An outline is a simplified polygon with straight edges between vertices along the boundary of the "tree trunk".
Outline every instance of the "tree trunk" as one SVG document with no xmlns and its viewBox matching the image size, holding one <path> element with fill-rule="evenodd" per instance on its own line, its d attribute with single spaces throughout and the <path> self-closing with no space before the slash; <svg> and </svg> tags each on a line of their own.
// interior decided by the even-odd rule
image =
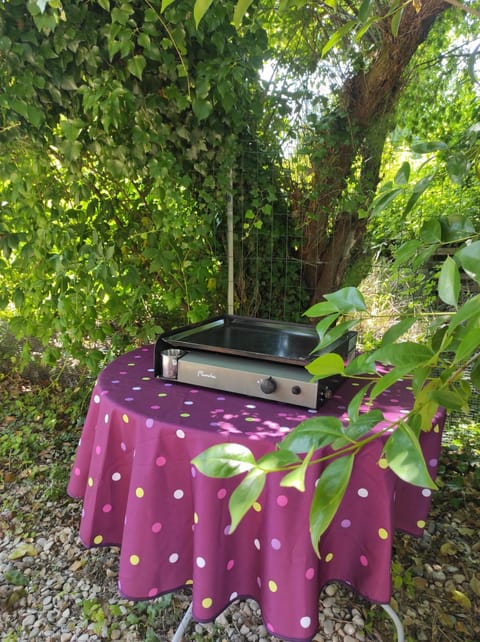
<svg viewBox="0 0 480 642">
<path fill-rule="evenodd" d="M 393 125 L 396 105 L 401 91 L 404 72 L 416 50 L 426 38 L 436 18 L 451 5 L 441 0 L 423 0 L 418 12 L 411 3 L 405 8 L 397 38 L 392 36 L 389 17 L 380 23 L 381 43 L 367 70 L 357 74 L 346 81 L 341 93 L 341 107 L 334 113 L 327 114 L 317 128 L 322 141 L 311 154 L 312 174 L 308 195 L 302 202 L 294 198 L 294 209 L 303 229 L 303 245 L 300 252 L 306 282 L 312 292 L 312 303 L 319 301 L 323 295 L 340 287 L 351 258 L 364 237 L 367 221 L 367 212 L 378 185 L 382 154 L 386 138 Z"/>
</svg>

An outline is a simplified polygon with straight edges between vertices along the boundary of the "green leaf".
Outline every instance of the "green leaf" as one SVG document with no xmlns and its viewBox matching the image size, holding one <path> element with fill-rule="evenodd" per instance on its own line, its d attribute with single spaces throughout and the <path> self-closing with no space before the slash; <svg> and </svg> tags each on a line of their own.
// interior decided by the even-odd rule
<svg viewBox="0 0 480 642">
<path fill-rule="evenodd" d="M 408 317 L 399 321 L 388 329 L 383 336 L 381 342 L 380 346 L 384 346 L 393 343 L 402 336 L 413 326 L 416 321 L 416 317 Z"/>
<path fill-rule="evenodd" d="M 442 266 L 439 277 L 438 286 L 438 293 L 441 300 L 445 303 L 454 307 L 457 306 L 460 289 L 460 274 L 456 262 L 451 257 L 447 257 Z"/>
<path fill-rule="evenodd" d="M 477 359 L 477 360 L 473 367 L 470 374 L 470 378 L 473 385 L 478 389 L 480 389 L 480 359 Z"/>
<path fill-rule="evenodd" d="M 251 4 L 253 0 L 237 0 L 234 11 L 233 23 L 237 30 L 240 26 L 244 16 Z"/>
<path fill-rule="evenodd" d="M 354 377 L 358 375 L 369 374 L 377 374 L 377 370 L 375 361 L 375 357 L 373 353 L 362 353 L 356 357 L 346 366 L 345 370 L 345 374 L 348 376 Z"/>
<path fill-rule="evenodd" d="M 194 6 L 194 18 L 197 29 L 201 20 L 209 8 L 212 3 L 212 0 L 196 0 Z"/>
<path fill-rule="evenodd" d="M 459 388 L 443 388 L 441 389 L 434 390 L 430 393 L 430 397 L 441 406 L 449 410 L 456 411 L 463 410 L 468 412 L 468 399 Z"/>
<path fill-rule="evenodd" d="M 475 234 L 475 227 L 469 219 L 462 215 L 450 215 L 449 217 L 441 217 L 440 222 L 442 229 L 442 238 L 443 242 L 448 243 L 466 239 Z"/>
<path fill-rule="evenodd" d="M 429 362 L 435 354 L 428 346 L 413 342 L 407 341 L 383 346 L 373 353 L 376 359 L 382 363 L 389 364 L 403 368 L 410 369 Z"/>
<path fill-rule="evenodd" d="M 384 420 L 384 415 L 379 409 L 375 409 L 366 413 L 362 413 L 350 422 L 344 434 L 350 439 L 355 441 L 362 437 L 380 423 Z"/>
<path fill-rule="evenodd" d="M 162 0 L 161 9 L 162 14 L 175 0 Z"/>
<path fill-rule="evenodd" d="M 446 160 L 446 166 L 449 177 L 452 182 L 457 185 L 461 185 L 463 182 L 468 172 L 469 166 L 467 158 L 462 154 L 454 154 L 456 155 L 449 156 Z"/>
<path fill-rule="evenodd" d="M 299 457 L 291 451 L 286 449 L 280 449 L 266 454 L 257 461 L 257 467 L 266 472 L 274 472 L 291 465 L 299 463 L 300 461 Z"/>
<path fill-rule="evenodd" d="M 143 55 L 136 55 L 129 59 L 127 63 L 127 67 L 129 72 L 140 80 L 142 79 L 143 72 L 146 65 L 146 61 Z"/>
<path fill-rule="evenodd" d="M 424 241 L 428 243 L 438 243 L 442 241 L 442 230 L 441 225 L 439 220 L 435 218 L 426 221 L 422 226 L 420 233 L 420 238 Z"/>
<path fill-rule="evenodd" d="M 307 454 L 300 465 L 288 473 L 284 475 L 280 482 L 280 487 L 291 487 L 296 488 L 300 492 L 305 492 L 305 476 L 311 459 L 316 449 L 312 448 Z"/>
<path fill-rule="evenodd" d="M 231 519 L 229 534 L 233 533 L 244 516 L 256 501 L 264 488 L 266 477 L 266 473 L 259 469 L 252 469 L 245 477 L 233 492 L 230 497 L 229 502 L 229 508 Z"/>
<path fill-rule="evenodd" d="M 366 306 L 364 298 L 360 291 L 355 287 L 350 286 L 341 289 L 335 292 L 324 295 L 324 298 L 330 303 L 336 306 L 336 309 L 344 313 L 359 311 L 366 311 Z"/>
<path fill-rule="evenodd" d="M 449 326 L 449 331 L 450 333 L 459 325 L 464 322 L 476 317 L 478 319 L 480 315 L 480 294 L 475 296 L 458 309 L 458 310 L 455 314 L 451 319 Z"/>
<path fill-rule="evenodd" d="M 303 421 L 280 442 L 279 447 L 282 449 L 286 449 L 294 453 L 307 453 L 312 449 L 316 450 L 331 443 L 344 435 L 342 422 L 337 417 L 320 416 L 308 419 Z"/>
<path fill-rule="evenodd" d="M 339 355 L 333 352 L 327 354 L 321 355 L 305 366 L 308 372 L 313 375 L 315 380 L 327 377 L 336 374 L 345 374 L 345 366 L 343 358 Z"/>
<path fill-rule="evenodd" d="M 455 355 L 455 362 L 463 361 L 468 358 L 478 350 L 480 349 L 480 328 L 469 328 L 465 334 L 462 338 L 457 348 Z"/>
<path fill-rule="evenodd" d="M 316 325 L 316 329 L 320 342 L 325 335 L 332 324 L 337 320 L 340 315 L 340 311 L 336 313 L 332 314 L 325 317 L 320 321 Z"/>
<path fill-rule="evenodd" d="M 480 241 L 475 241 L 456 252 L 455 259 L 460 262 L 461 266 L 470 277 L 479 283 L 480 283 Z"/>
<path fill-rule="evenodd" d="M 410 240 L 401 245 L 396 251 L 395 254 L 394 265 L 399 266 L 403 265 L 407 263 L 418 253 L 419 249 L 422 245 L 419 240 Z"/>
<path fill-rule="evenodd" d="M 348 416 L 351 422 L 356 421 L 359 415 L 360 408 L 365 399 L 367 391 L 370 387 L 370 382 L 368 384 L 362 387 L 354 396 L 349 403 L 347 410 Z"/>
<path fill-rule="evenodd" d="M 403 212 L 403 217 L 411 211 L 418 200 L 421 196 L 427 189 L 435 176 L 435 172 L 419 180 L 412 189 L 412 193 Z"/>
<path fill-rule="evenodd" d="M 204 475 L 216 478 L 229 478 L 251 470 L 256 467 L 256 461 L 251 451 L 246 447 L 242 445 L 231 443 L 223 443 L 211 447 L 201 453 L 192 460 L 192 464 Z"/>
<path fill-rule="evenodd" d="M 397 172 L 394 181 L 397 185 L 402 185 L 407 184 L 409 179 L 410 175 L 411 168 L 409 162 L 405 161 Z"/>
<path fill-rule="evenodd" d="M 411 368 L 410 366 L 395 367 L 384 375 L 382 375 L 372 388 L 370 392 L 370 399 L 373 400 L 377 397 L 388 388 L 401 379 Z"/>
<path fill-rule="evenodd" d="M 351 454 L 334 460 L 323 470 L 315 489 L 310 512 L 310 531 L 312 546 L 319 557 L 319 540 L 330 524 L 338 509 L 344 496 L 351 477 L 355 455 Z"/>
<path fill-rule="evenodd" d="M 358 13 L 358 17 L 361 23 L 365 23 L 369 16 L 371 11 L 372 1 L 373 0 L 362 0 Z"/>
<path fill-rule="evenodd" d="M 324 350 L 347 332 L 354 327 L 360 323 L 360 319 L 350 319 L 352 320 L 345 321 L 329 329 L 321 338 L 319 342 L 312 352 L 315 353 Z"/>
<path fill-rule="evenodd" d="M 101 8 L 108 12 L 110 11 L 110 1 L 108 0 L 97 0 L 97 1 Z"/>
<path fill-rule="evenodd" d="M 326 54 L 334 47 L 356 26 L 357 22 L 352 20 L 346 23 L 339 29 L 335 32 L 333 34 L 324 46 L 321 53 L 321 57 L 325 57 Z"/>
<path fill-rule="evenodd" d="M 403 480 L 411 484 L 422 487 L 433 489 L 437 488 L 428 471 L 420 445 L 417 437 L 410 427 L 406 424 L 402 422 L 393 432 L 388 439 L 385 445 L 384 452 L 390 468 L 395 474 Z"/>
<path fill-rule="evenodd" d="M 404 192 L 404 188 L 396 188 L 388 192 L 380 194 L 373 202 L 372 207 L 372 214 L 375 215 L 379 214 L 382 211 L 400 194 Z"/>
<path fill-rule="evenodd" d="M 315 304 L 306 310 L 305 315 L 312 318 L 320 317 L 334 313 L 340 311 L 335 304 L 329 301 L 324 301 L 319 303 Z"/>
<path fill-rule="evenodd" d="M 424 142 L 419 142 L 412 145 L 412 152 L 419 154 L 424 154 L 433 152 L 438 151 L 444 151 L 448 149 L 448 145 L 442 141 L 428 141 Z"/>
<path fill-rule="evenodd" d="M 399 36 L 398 35 L 400 25 L 403 14 L 404 8 L 402 7 L 395 12 L 392 17 L 391 23 L 391 27 L 392 35 L 395 37 Z"/>
<path fill-rule="evenodd" d="M 211 113 L 213 109 L 211 102 L 205 99 L 197 98 L 193 100 L 192 105 L 193 111 L 195 115 L 199 121 L 206 119 Z"/>
</svg>

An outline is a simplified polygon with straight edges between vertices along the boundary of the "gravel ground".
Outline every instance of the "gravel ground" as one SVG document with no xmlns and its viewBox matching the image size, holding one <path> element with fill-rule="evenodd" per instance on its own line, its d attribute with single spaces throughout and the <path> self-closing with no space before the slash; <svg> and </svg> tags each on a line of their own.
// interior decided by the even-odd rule
<svg viewBox="0 0 480 642">
<path fill-rule="evenodd" d="M 189 603 L 189 593 L 180 593 L 149 602 L 135 603 L 119 598 L 116 585 L 118 551 L 114 548 L 85 550 L 77 538 L 81 503 L 62 496 L 58 501 L 42 501 L 39 488 L 26 479 L 0 482 L 4 506 L 0 515 L 0 639 L 5 642 L 20 642 L 32 640 L 92 642 L 96 640 L 120 640 L 126 642 L 169 642 Z M 444 466 L 446 483 L 435 496 L 427 531 L 421 540 L 397 534 L 393 566 L 394 598 L 391 605 L 401 613 L 407 640 L 479 642 L 480 638 L 480 583 L 479 542 L 480 508 L 477 473 L 467 468 L 463 485 L 455 489 L 448 482 L 458 476 L 457 468 L 449 470 L 450 463 L 446 459 Z M 322 593 L 319 608 L 319 632 L 314 642 L 394 641 L 395 637 L 393 625 L 380 607 L 371 605 L 339 584 L 330 584 Z M 277 638 L 268 635 L 262 623 L 258 607 L 254 601 L 248 600 L 232 605 L 210 625 L 190 624 L 184 639 L 193 642 L 211 641 L 218 642 L 276 642 Z"/>
</svg>

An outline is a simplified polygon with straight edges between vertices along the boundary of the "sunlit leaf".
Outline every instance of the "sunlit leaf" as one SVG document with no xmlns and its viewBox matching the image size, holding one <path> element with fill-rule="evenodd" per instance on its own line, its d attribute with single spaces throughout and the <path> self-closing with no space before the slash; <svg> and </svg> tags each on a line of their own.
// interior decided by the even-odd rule
<svg viewBox="0 0 480 642">
<path fill-rule="evenodd" d="M 388 329 L 386 333 L 382 336 L 381 346 L 383 346 L 394 342 L 406 333 L 413 325 L 416 321 L 416 317 L 409 317 L 402 319 Z"/>
<path fill-rule="evenodd" d="M 345 375 L 353 377 L 364 374 L 377 374 L 377 370 L 374 353 L 362 353 L 354 358 L 350 363 L 348 363 L 345 369 Z"/>
<path fill-rule="evenodd" d="M 400 25 L 403 14 L 403 8 L 399 9 L 393 14 L 391 22 L 391 30 L 394 37 L 397 37 L 398 35 Z"/>
<path fill-rule="evenodd" d="M 411 369 L 410 364 L 406 366 L 394 368 L 385 374 L 381 376 L 375 384 L 370 391 L 370 399 L 373 400 L 377 397 L 383 392 L 394 384 L 401 379 Z"/>
<path fill-rule="evenodd" d="M 331 301 L 324 301 L 319 303 L 315 304 L 306 310 L 305 315 L 312 318 L 321 317 L 332 314 L 339 311 L 338 307 Z"/>
<path fill-rule="evenodd" d="M 465 304 L 460 307 L 452 318 L 449 325 L 449 331 L 450 333 L 459 325 L 473 318 L 478 318 L 480 315 L 480 294 L 468 300 Z"/>
<path fill-rule="evenodd" d="M 248 471 L 256 467 L 255 459 L 251 451 L 246 447 L 242 445 L 231 443 L 223 443 L 215 445 L 201 453 L 191 461 L 195 465 L 200 472 L 208 476 L 218 478 L 229 478 Z"/>
<path fill-rule="evenodd" d="M 358 17 L 361 22 L 364 23 L 368 18 L 371 11 L 372 1 L 373 0 L 362 0 L 358 13 Z"/>
<path fill-rule="evenodd" d="M 402 164 L 395 177 L 394 182 L 398 185 L 403 185 L 407 183 L 409 179 L 410 175 L 411 168 L 409 163 L 406 161 L 402 163 Z"/>
<path fill-rule="evenodd" d="M 364 298 L 362 294 L 357 288 L 349 286 L 328 294 L 325 294 L 324 297 L 327 301 L 334 304 L 337 310 L 345 313 L 347 312 L 364 311 L 366 310 L 366 306 Z"/>
<path fill-rule="evenodd" d="M 229 531 L 230 534 L 234 532 L 241 520 L 257 500 L 261 493 L 264 487 L 266 478 L 266 473 L 259 469 L 252 469 L 245 477 L 232 493 L 229 500 L 229 508 L 231 519 L 231 523 Z"/>
<path fill-rule="evenodd" d="M 305 492 L 305 476 L 312 457 L 316 449 L 311 448 L 304 458 L 300 465 L 288 473 L 283 476 L 280 482 L 280 486 L 296 488 L 300 492 Z"/>
<path fill-rule="evenodd" d="M 194 9 L 194 18 L 196 26 L 198 26 L 201 20 L 211 5 L 213 0 L 195 0 Z"/>
<path fill-rule="evenodd" d="M 403 216 L 405 216 L 411 211 L 418 200 L 421 196 L 427 189 L 429 187 L 435 176 L 435 172 L 419 180 L 412 189 L 412 193 L 403 212 Z"/>
<path fill-rule="evenodd" d="M 420 231 L 420 238 L 427 243 L 438 243 L 442 241 L 442 229 L 439 219 L 433 218 L 424 222 Z"/>
<path fill-rule="evenodd" d="M 455 259 L 459 261 L 462 267 L 471 278 L 480 283 L 480 241 L 474 241 L 460 250 L 455 255 Z"/>
<path fill-rule="evenodd" d="M 287 466 L 301 462 L 298 456 L 290 450 L 284 449 L 280 449 L 269 453 L 268 453 L 260 458 L 257 462 L 258 467 L 266 472 L 271 472 L 276 471 Z"/>
<path fill-rule="evenodd" d="M 431 360 L 434 355 L 433 351 L 426 345 L 409 341 L 383 346 L 374 352 L 376 359 L 382 363 L 407 368 L 414 368 Z"/>
<path fill-rule="evenodd" d="M 333 352 L 327 354 L 321 355 L 306 365 L 307 371 L 317 379 L 323 378 L 337 374 L 344 374 L 345 370 L 344 360 L 341 356 Z"/>
<path fill-rule="evenodd" d="M 403 480 L 414 485 L 432 489 L 438 488 L 429 474 L 419 442 L 418 438 L 407 424 L 401 423 L 392 433 L 385 444 L 384 451 L 388 464 L 395 474 Z"/>
<path fill-rule="evenodd" d="M 245 14 L 252 3 L 253 0 L 237 0 L 234 11 L 233 23 L 236 28 L 239 28 Z"/>
<path fill-rule="evenodd" d="M 162 0 L 161 9 L 162 14 L 175 0 Z"/>
<path fill-rule="evenodd" d="M 319 557 L 319 540 L 330 524 L 338 509 L 345 494 L 352 472 L 355 455 L 351 454 L 334 460 L 323 470 L 315 489 L 310 512 L 310 531 L 312 546 Z"/>
<path fill-rule="evenodd" d="M 372 214 L 376 215 L 382 211 L 400 194 L 404 193 L 404 188 L 395 188 L 388 192 L 380 195 L 375 199 L 372 205 Z"/>
<path fill-rule="evenodd" d="M 289 450 L 294 453 L 307 453 L 312 449 L 316 450 L 331 443 L 338 438 L 343 436 L 343 424 L 338 418 L 326 416 L 318 416 L 303 421 L 282 440 L 279 445 L 280 448 Z"/>
<path fill-rule="evenodd" d="M 460 274 L 456 262 L 451 257 L 447 257 L 442 266 L 438 283 L 438 292 L 440 299 L 447 304 L 455 307 L 457 306 L 460 289 Z"/>
<path fill-rule="evenodd" d="M 461 410 L 468 411 L 468 398 L 459 388 L 455 389 L 451 388 L 447 389 L 443 388 L 432 391 L 430 395 L 433 400 L 441 406 L 448 410 L 457 411 Z"/>
<path fill-rule="evenodd" d="M 335 32 L 333 34 L 324 46 L 322 50 L 321 55 L 323 57 L 333 48 L 356 26 L 357 22 L 355 21 L 348 21 L 339 29 Z"/>
<path fill-rule="evenodd" d="M 455 361 L 462 361 L 468 358 L 478 350 L 480 350 L 480 328 L 475 328 L 475 327 L 467 330 L 465 334 L 462 338 L 457 348 L 455 355 Z"/>
<path fill-rule="evenodd" d="M 466 157 L 462 154 L 455 154 L 447 158 L 446 163 L 447 172 L 451 181 L 455 184 L 461 185 L 468 172 L 469 167 L 469 163 Z"/>
<path fill-rule="evenodd" d="M 360 323 L 360 319 L 350 319 L 339 324 L 327 330 L 327 332 L 320 338 L 319 342 L 316 347 L 312 350 L 312 354 L 324 349 L 331 345 L 336 341 L 342 337 L 350 330 Z"/>
<path fill-rule="evenodd" d="M 336 313 L 332 314 L 325 317 L 320 321 L 316 325 L 316 330 L 320 340 L 322 340 L 328 330 L 333 323 L 337 320 L 340 315 L 340 311 Z"/>
</svg>

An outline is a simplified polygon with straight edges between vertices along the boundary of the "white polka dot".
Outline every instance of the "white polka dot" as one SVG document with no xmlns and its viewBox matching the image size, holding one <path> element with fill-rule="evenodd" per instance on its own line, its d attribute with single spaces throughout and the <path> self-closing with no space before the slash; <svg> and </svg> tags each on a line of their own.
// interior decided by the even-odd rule
<svg viewBox="0 0 480 642">
<path fill-rule="evenodd" d="M 185 432 L 183 430 L 179 429 L 176 432 L 177 437 L 181 439 L 184 439 L 185 437 Z"/>
<path fill-rule="evenodd" d="M 134 391 L 140 391 L 141 389 L 141 387 L 139 386 L 135 386 L 131 388 Z"/>
<path fill-rule="evenodd" d="M 274 537 L 271 541 L 271 545 L 274 550 L 279 550 L 281 547 L 281 543 L 279 539 L 275 538 Z"/>
<path fill-rule="evenodd" d="M 422 495 L 425 497 L 430 497 L 432 493 L 430 489 L 423 489 L 422 491 Z"/>
<path fill-rule="evenodd" d="M 238 596 L 238 593 L 236 592 L 232 592 L 234 593 L 231 593 L 229 600 L 231 601 L 235 600 Z"/>
<path fill-rule="evenodd" d="M 147 428 L 152 428 L 154 424 L 154 420 L 151 418 L 147 418 L 145 424 Z"/>
<path fill-rule="evenodd" d="M 109 421 L 109 414 L 107 414 L 109 413 L 105 414 L 104 419 L 105 424 L 107 424 Z"/>
<path fill-rule="evenodd" d="M 184 491 L 180 489 L 178 489 L 174 491 L 173 495 L 175 499 L 182 499 L 184 495 Z"/>
<path fill-rule="evenodd" d="M 309 628 L 311 623 L 311 618 L 307 616 L 301 618 L 300 623 L 301 627 L 305 629 Z"/>
<path fill-rule="evenodd" d="M 93 399 L 96 404 L 100 403 L 100 396 L 97 394 L 96 394 Z"/>
<path fill-rule="evenodd" d="M 173 564 L 177 562 L 179 558 L 179 557 L 178 553 L 172 553 L 169 557 L 169 562 Z"/>
<path fill-rule="evenodd" d="M 199 568 L 204 568 L 206 564 L 206 562 L 204 558 L 199 556 L 199 557 L 196 558 L 196 563 Z"/>
<path fill-rule="evenodd" d="M 254 544 L 257 550 L 260 550 L 261 546 L 259 539 L 256 538 L 254 541 Z"/>
<path fill-rule="evenodd" d="M 121 474 L 118 472 L 114 472 L 112 475 L 112 480 L 115 481 L 119 481 L 121 478 Z"/>
<path fill-rule="evenodd" d="M 357 492 L 357 493 L 360 497 L 364 498 L 368 497 L 369 494 L 367 489 L 363 488 L 360 488 Z"/>
</svg>

